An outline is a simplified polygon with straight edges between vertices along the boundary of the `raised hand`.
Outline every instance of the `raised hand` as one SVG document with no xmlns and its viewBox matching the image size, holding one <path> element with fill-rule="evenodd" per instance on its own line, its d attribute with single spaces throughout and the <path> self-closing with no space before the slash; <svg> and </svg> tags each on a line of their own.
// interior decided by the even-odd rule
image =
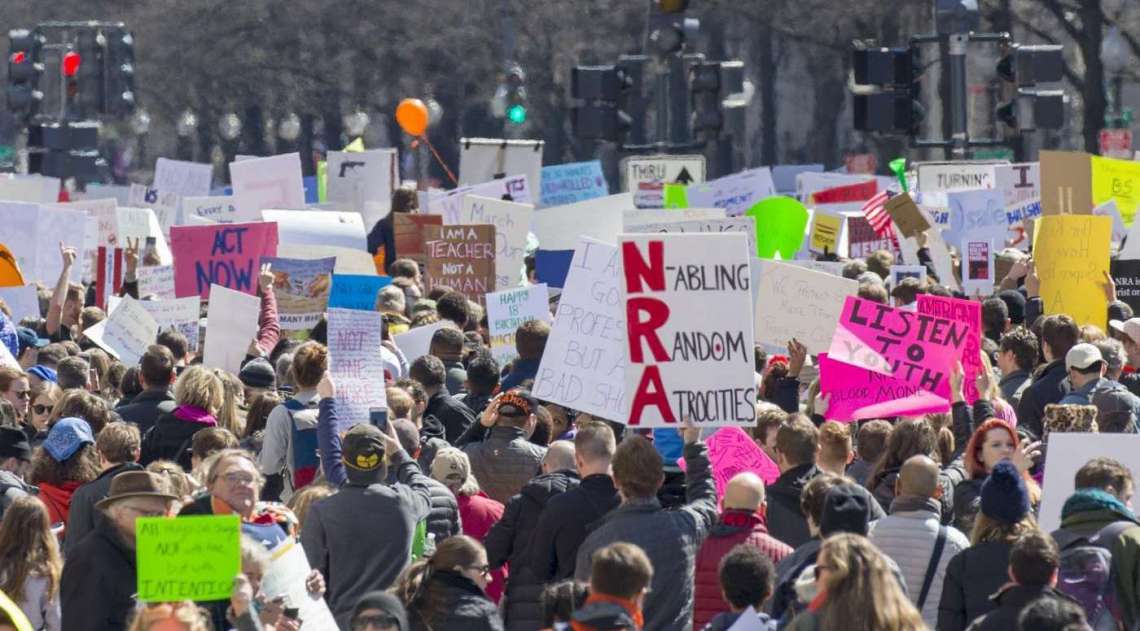
<svg viewBox="0 0 1140 631">
<path fill-rule="evenodd" d="M 271 270 L 271 263 L 266 263 L 261 265 L 258 280 L 261 293 L 265 294 L 273 288 L 275 277 Z"/>
</svg>

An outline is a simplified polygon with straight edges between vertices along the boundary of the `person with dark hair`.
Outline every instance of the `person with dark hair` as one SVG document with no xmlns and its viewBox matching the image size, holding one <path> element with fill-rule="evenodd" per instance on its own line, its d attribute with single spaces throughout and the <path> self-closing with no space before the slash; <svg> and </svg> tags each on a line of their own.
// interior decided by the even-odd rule
<svg viewBox="0 0 1140 631">
<path fill-rule="evenodd" d="M 446 370 L 442 361 L 434 355 L 424 355 L 412 362 L 409 371 L 410 378 L 420 384 L 428 398 L 422 417 L 425 430 L 435 424 L 443 429 L 443 436 L 450 444 L 455 444 L 463 434 L 475 421 L 475 415 L 466 405 L 450 396 L 445 384 Z"/>
<path fill-rule="evenodd" d="M 348 628 L 352 631 L 410 631 L 405 608 L 396 596 L 390 593 L 379 591 L 374 591 L 366 594 L 358 600 L 353 610 Z"/>
<path fill-rule="evenodd" d="M 805 517 L 800 511 L 800 499 L 804 488 L 820 471 L 815 462 L 818 450 L 818 428 L 803 415 L 795 414 L 779 427 L 776 438 L 776 460 L 781 476 L 767 488 L 768 516 L 769 532 L 779 540 L 794 548 L 800 546 L 811 538 Z"/>
<path fill-rule="evenodd" d="M 986 338 L 998 342 L 1011 325 L 1008 307 L 1005 301 L 998 297 L 991 297 L 982 302 L 981 312 L 983 331 Z"/>
<path fill-rule="evenodd" d="M 865 484 L 873 466 L 885 451 L 893 426 L 885 420 L 877 419 L 865 422 L 859 428 L 855 437 L 856 456 L 853 462 L 848 466 L 846 474 L 861 485 Z"/>
<path fill-rule="evenodd" d="M 99 473 L 99 462 L 94 446 L 95 440 L 89 423 L 77 418 L 69 417 L 60 420 L 52 426 L 44 443 L 34 454 L 29 482 L 39 488 L 39 498 L 47 505 L 53 525 L 67 522 L 71 500 L 75 491 L 82 485 L 95 479 Z"/>
<path fill-rule="evenodd" d="M 1065 358 L 1070 349 L 1077 344 L 1080 334 L 1079 328 L 1074 320 L 1066 315 L 1060 314 L 1046 317 L 1042 325 L 1042 349 L 1047 363 L 1038 369 L 1031 385 L 1024 390 L 1016 412 L 1020 430 L 1024 429 L 1037 438 L 1042 438 L 1044 429 L 1043 424 L 1045 405 L 1058 403 L 1064 395 L 1061 384 L 1066 377 Z"/>
<path fill-rule="evenodd" d="M 485 550 L 477 540 L 461 534 L 442 542 L 431 557 L 422 559 L 413 564 L 402 574 L 394 591 L 406 606 L 412 631 L 503 631 L 504 627 L 494 602 L 489 599 L 485 591 L 490 571 Z"/>
<path fill-rule="evenodd" d="M 456 325 L 460 331 L 465 330 L 471 315 L 469 310 L 467 298 L 462 293 L 452 290 L 448 290 L 436 300 L 436 310 L 441 319 L 449 321 Z"/>
<path fill-rule="evenodd" d="M 171 327 L 166 327 L 160 331 L 156 339 L 156 344 L 168 349 L 174 360 L 174 365 L 178 366 L 182 366 L 186 365 L 187 356 L 198 349 L 190 349 L 188 340 L 178 329 Z"/>
<path fill-rule="evenodd" d="M 123 420 L 138 426 L 140 433 L 145 434 L 161 416 L 172 413 L 177 404 L 170 389 L 175 377 L 176 358 L 166 346 L 156 344 L 148 347 L 140 359 L 138 378 L 143 390 L 127 404 L 119 407 L 115 410 Z"/>
<path fill-rule="evenodd" d="M 468 454 L 473 474 L 486 494 L 494 500 L 507 504 L 539 470 L 548 449 L 531 443 L 528 439 L 536 424 L 537 401 L 525 391 L 518 390 L 502 394 L 489 404 L 477 423 L 472 425 L 456 443 Z"/>
<path fill-rule="evenodd" d="M 443 362 L 446 373 L 445 383 L 448 393 L 454 396 L 461 395 L 464 391 L 467 373 L 461 361 L 463 350 L 464 338 L 462 331 L 451 327 L 443 327 L 434 332 L 430 341 L 429 354 L 438 358 Z"/>
<path fill-rule="evenodd" d="M 510 373 L 503 378 L 501 384 L 502 391 L 506 391 L 519 386 L 528 379 L 532 380 L 536 378 L 538 368 L 551 330 L 550 324 L 543 320 L 530 320 L 522 324 L 516 329 L 515 342 L 518 358 L 512 363 Z"/>
<path fill-rule="evenodd" d="M 370 230 L 367 236 L 367 250 L 372 255 L 378 275 L 390 274 L 394 263 L 398 262 L 395 235 L 395 218 L 396 214 L 413 213 L 418 212 L 418 194 L 413 188 L 400 187 L 393 190 L 391 195 L 390 202 L 391 211 L 377 222 Z"/>
<path fill-rule="evenodd" d="M 456 497 L 446 485 L 430 477 L 425 475 L 431 498 L 431 510 L 426 519 L 426 533 L 433 536 L 437 544 L 447 538 L 462 533 L 460 513 Z M 396 418 L 389 421 L 394 428 L 397 438 L 405 452 L 413 459 L 418 459 L 421 451 L 420 437 L 417 429 L 411 421 L 403 418 Z M 388 481 L 391 485 L 396 483 L 395 471 L 390 471 Z"/>
<path fill-rule="evenodd" d="M 57 374 L 57 383 L 62 390 L 90 390 L 89 378 L 90 374 L 90 364 L 81 357 L 70 357 L 60 362 L 56 370 Z"/>
<path fill-rule="evenodd" d="M 466 405 L 475 415 L 479 415 L 484 411 L 499 387 L 500 379 L 500 373 L 499 364 L 489 352 L 477 352 L 467 364 L 464 388 L 464 393 L 455 397 Z"/>
<path fill-rule="evenodd" d="M 761 611 L 762 606 L 772 593 L 775 570 L 771 558 L 754 546 L 742 543 L 735 546 L 720 560 L 718 574 L 721 593 L 728 606 L 728 612 L 718 613 L 702 631 L 726 631 L 743 616 L 753 624 L 747 628 L 769 631 L 775 631 L 777 622 Z"/>
<path fill-rule="evenodd" d="M 578 631 L 599 631 L 620 630 L 637 631 L 661 628 L 643 619 L 643 609 L 647 609 L 648 591 L 653 580 L 658 573 L 646 552 L 640 547 L 632 543 L 618 542 L 599 549 L 590 556 L 589 593 L 585 602 L 572 616 L 572 628 Z"/>
<path fill-rule="evenodd" d="M 18 428 L 0 425 L 0 519 L 6 509 L 16 498 L 35 493 L 38 491 L 26 481 L 32 459 L 33 451 L 26 434 Z"/>
<path fill-rule="evenodd" d="M 1059 577 L 1060 561 L 1060 552 L 1052 537 L 1039 531 L 1031 531 L 1017 538 L 1010 552 L 1008 573 L 1010 581 L 989 598 L 996 604 L 996 609 L 972 622 L 967 631 L 1004 631 L 1015 628 L 1020 615 L 1028 604 L 1039 599 L 1058 599 L 1076 603 L 1072 598 L 1055 589 Z"/>
<path fill-rule="evenodd" d="M 938 434 L 926 419 L 920 418 L 897 422 L 889 437 L 885 451 L 867 478 L 867 486 L 880 506 L 890 506 L 895 498 L 897 480 L 904 462 L 913 456 L 918 455 L 926 456 L 937 461 L 939 457 L 938 448 Z M 938 498 L 941 508 L 941 523 L 948 523 L 952 520 L 954 506 L 953 501 L 956 478 L 947 470 L 942 470 L 939 475 L 939 484 L 942 490 Z"/>
<path fill-rule="evenodd" d="M 1032 382 L 1032 375 L 1037 365 L 1039 351 L 1038 340 L 1029 329 L 1018 325 L 1003 334 L 999 342 L 999 350 L 996 356 L 997 365 L 1002 375 L 998 385 L 1003 398 L 1016 408 L 1019 406 L 1022 395 Z"/>
<path fill-rule="evenodd" d="M 77 488 L 72 495 L 67 523 L 67 536 L 64 541 L 64 552 L 69 554 L 88 532 L 94 529 L 96 519 L 100 518 L 95 509 L 96 504 L 108 495 L 113 478 L 122 472 L 143 470 L 138 463 L 141 453 L 141 440 L 138 428 L 127 422 L 114 422 L 106 425 L 95 439 L 95 449 L 97 453 L 101 472 L 95 479 Z"/>
<path fill-rule="evenodd" d="M 575 610 L 583 606 L 588 595 L 588 585 L 571 580 L 565 580 L 555 583 L 549 583 L 544 587 L 540 602 L 542 613 L 542 631 L 553 631 L 557 629 L 568 628 Z"/>
<path fill-rule="evenodd" d="M 1039 598 L 1029 603 L 1025 606 L 1017 620 L 1016 631 L 1089 631 L 1091 628 L 1083 610 L 1079 604 L 1064 599 L 1046 598 Z"/>
</svg>

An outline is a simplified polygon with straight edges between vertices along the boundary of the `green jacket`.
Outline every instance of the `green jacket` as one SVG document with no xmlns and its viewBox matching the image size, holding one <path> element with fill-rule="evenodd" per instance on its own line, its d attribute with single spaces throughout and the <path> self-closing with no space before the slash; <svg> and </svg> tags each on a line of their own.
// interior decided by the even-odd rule
<svg viewBox="0 0 1140 631">
<path fill-rule="evenodd" d="M 1118 502 L 1115 506 L 1104 502 L 1096 502 L 1094 497 L 1089 497 L 1087 490 L 1080 490 L 1067 501 L 1063 510 L 1061 528 L 1083 534 L 1092 534 L 1111 523 L 1123 520 L 1135 522 L 1138 526 L 1124 530 L 1111 549 L 1117 600 L 1123 616 L 1126 628 L 1132 629 L 1140 618 L 1140 521 Z M 1078 495 L 1084 495 L 1082 506 L 1075 506 Z"/>
</svg>

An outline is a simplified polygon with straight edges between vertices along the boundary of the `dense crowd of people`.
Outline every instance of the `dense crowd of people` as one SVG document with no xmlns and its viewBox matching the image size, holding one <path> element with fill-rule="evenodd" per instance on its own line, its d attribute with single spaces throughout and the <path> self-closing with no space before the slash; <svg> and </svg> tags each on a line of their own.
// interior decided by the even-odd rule
<svg viewBox="0 0 1140 631">
<path fill-rule="evenodd" d="M 238 374 L 202 365 L 200 352 L 176 329 L 163 329 L 135 366 L 123 364 L 82 334 L 106 317 L 85 286 L 67 281 L 76 252 L 61 246 L 63 270 L 55 286 L 41 288 L 41 315 L 13 322 L 1 303 L 0 337 L 20 366 L 0 367 L 0 598 L 0 630 L 23 628 L 51 631 L 160 630 L 298 630 L 303 608 L 263 589 L 274 549 L 300 544 L 311 568 L 302 591 L 326 604 L 340 629 L 359 631 L 535 630 L 833 630 L 1140 629 L 1140 524 L 1132 508 L 1135 475 L 1127 464 L 1099 456 L 1080 466 L 1053 533 L 1038 527 L 1048 438 L 1062 432 L 1136 433 L 1140 402 L 1140 319 L 1105 286 L 1109 331 L 1046 312 L 1031 258 L 1006 250 L 1010 271 L 991 297 L 981 297 L 983 370 L 976 377 L 977 401 L 967 402 L 962 365 L 952 366 L 950 412 L 912 417 L 831 421 L 805 346 L 790 339 L 786 356 L 756 351 L 757 425 L 749 430 L 758 449 L 779 469 L 775 480 L 747 470 L 730 478 L 719 495 L 703 429 L 641 431 L 534 397 L 531 390 L 551 327 L 537 319 L 516 330 L 517 360 L 502 366 L 490 353 L 486 313 L 481 306 L 442 286 L 425 292 L 419 264 L 395 255 L 391 219 L 384 219 L 369 240 L 393 281 L 376 301 L 382 314 L 387 423 L 345 417 L 329 367 L 325 320 L 299 339 L 280 332 L 272 274 L 259 278 L 260 326 Z M 137 602 L 136 523 L 139 518 L 236 514 L 241 524 L 241 569 L 228 599 L 196 602 Z M 879 252 L 843 266 L 865 299 L 907 308 L 921 294 L 964 297 L 938 282 L 936 274 L 886 287 L 892 253 Z M 426 355 L 408 358 L 390 339 L 399 332 L 441 321 Z M 128 247 L 123 293 L 138 298 L 138 251 Z M 410 210 L 415 198 L 400 190 L 393 199 L 396 213 Z"/>
</svg>

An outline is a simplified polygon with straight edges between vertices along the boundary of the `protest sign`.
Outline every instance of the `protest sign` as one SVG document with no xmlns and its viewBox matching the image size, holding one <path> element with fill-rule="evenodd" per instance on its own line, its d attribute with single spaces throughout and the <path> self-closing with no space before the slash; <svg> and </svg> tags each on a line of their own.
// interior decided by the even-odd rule
<svg viewBox="0 0 1140 631">
<path fill-rule="evenodd" d="M 709 461 L 717 491 L 718 498 L 722 498 L 728 482 L 739 473 L 750 472 L 758 476 L 767 484 L 772 484 L 779 478 L 780 472 L 777 465 L 756 443 L 744 430 L 738 427 L 729 426 L 717 429 L 713 435 L 706 440 Z M 687 469 L 687 464 L 683 457 L 676 462 L 683 471 Z"/>
<path fill-rule="evenodd" d="M 174 265 L 156 265 L 154 266 L 139 266 L 136 271 L 139 297 L 154 296 L 160 299 L 172 299 L 176 297 L 174 282 Z"/>
<path fill-rule="evenodd" d="M 795 338 L 806 346 L 810 353 L 825 352 L 829 346 L 846 297 L 857 293 L 859 285 L 856 281 L 776 261 L 752 260 L 757 273 L 754 330 L 755 342 L 784 349 L 790 339 Z"/>
<path fill-rule="evenodd" d="M 642 224 L 627 230 L 630 233 L 711 233 L 738 232 L 745 235 L 747 239 L 749 252 L 753 254 L 757 253 L 755 219 L 746 215 L 721 219 L 699 220 Z"/>
<path fill-rule="evenodd" d="M 290 332 L 307 331 L 313 328 L 321 319 L 329 303 L 331 280 L 335 265 L 335 258 L 331 257 L 311 260 L 276 257 L 263 257 L 260 261 L 261 265 L 270 264 L 270 271 L 274 277 L 274 292 L 277 303 L 278 319 L 281 330 Z"/>
<path fill-rule="evenodd" d="M 132 184 L 128 200 L 128 206 L 151 209 L 155 214 L 159 224 L 164 233 L 168 231 L 170 226 L 178 222 L 178 212 L 180 197 L 174 192 L 161 192 L 156 188 L 139 184 Z"/>
<path fill-rule="evenodd" d="M 395 148 L 360 151 L 328 151 L 327 156 L 327 200 L 343 211 L 359 212 L 369 228 L 389 212 L 392 192 L 399 182 L 398 152 Z"/>
<path fill-rule="evenodd" d="M 76 264 L 72 266 L 69 277 L 72 282 L 78 282 L 82 279 L 83 263 L 87 255 L 84 240 L 74 238 L 78 229 L 82 233 L 88 218 L 86 213 L 78 209 L 70 209 L 65 206 L 40 206 L 36 220 L 36 240 L 34 246 L 38 252 L 33 277 L 46 281 L 50 287 L 58 278 L 63 268 L 63 264 L 59 251 L 59 244 L 61 240 L 68 246 L 76 248 L 77 252 Z"/>
<path fill-rule="evenodd" d="M 355 212 L 326 211 L 316 210 L 280 210 L 268 209 L 261 212 L 262 221 L 276 223 L 280 243 L 334 246 L 362 250 L 366 250 L 366 231 L 360 214 Z"/>
<path fill-rule="evenodd" d="M 581 237 L 572 251 L 572 260 L 532 391 L 536 397 L 615 422 L 624 422 L 626 418 L 624 375 L 626 360 L 625 342 L 626 338 L 625 313 L 620 301 L 619 279 L 621 266 L 617 248 L 613 245 Z"/>
<path fill-rule="evenodd" d="M 197 351 L 199 344 L 200 312 L 201 300 L 197 295 L 189 297 L 165 300 L 143 300 L 138 303 L 156 322 L 160 331 L 171 328 L 176 329 L 187 338 L 189 348 Z"/>
<path fill-rule="evenodd" d="M 985 369 L 981 357 L 981 338 L 982 332 L 981 305 L 979 301 L 936 296 L 928 294 L 920 294 L 917 298 L 917 313 L 943 318 L 960 322 L 970 327 L 963 345 L 960 360 L 963 366 L 963 392 L 966 402 L 972 405 L 981 395 L 977 390 L 976 377 Z"/>
<path fill-rule="evenodd" d="M 336 273 L 374 275 L 377 273 L 376 264 L 372 257 L 365 251 L 332 246 L 291 244 L 278 244 L 278 256 L 285 258 L 304 259 L 334 258 L 336 262 L 334 270 Z"/>
<path fill-rule="evenodd" d="M 568 204 L 609 195 L 608 187 L 602 171 L 601 162 L 597 160 L 548 166 L 541 169 L 541 203 L 544 207 Z"/>
<path fill-rule="evenodd" d="M 153 343 L 158 333 L 158 325 L 154 318 L 144 309 L 139 301 L 126 295 L 115 308 L 111 309 L 102 329 L 98 331 L 92 340 L 127 365 L 136 365 L 148 346 Z"/>
<path fill-rule="evenodd" d="M 174 258 L 175 292 L 178 297 L 197 295 L 204 298 L 208 297 L 211 285 L 218 285 L 250 294 L 257 294 L 260 258 L 276 256 L 278 242 L 277 223 L 258 223 L 220 224 L 208 226 L 176 226 L 171 229 L 171 241 Z"/>
<path fill-rule="evenodd" d="M 160 225 L 154 211 L 150 208 L 120 207 L 116 209 L 118 232 L 117 247 L 127 247 L 128 239 L 132 242 L 138 240 L 141 246 L 145 246 L 149 239 L 154 239 L 154 247 L 160 264 L 167 265 L 172 264 L 172 253 L 166 239 L 166 233 Z"/>
<path fill-rule="evenodd" d="M 534 209 L 531 205 L 469 195 L 464 198 L 460 224 L 489 224 L 494 226 L 496 240 L 495 257 L 496 289 L 503 289 L 518 285 L 523 277 L 523 269 L 529 229 Z"/>
<path fill-rule="evenodd" d="M 997 187 L 1002 193 L 1009 226 L 1010 235 L 1008 239 L 1010 247 L 1015 247 L 1023 251 L 1028 250 L 1030 241 L 1025 229 L 1025 222 L 1033 219 L 1041 215 L 1041 195 L 1039 163 L 1019 163 L 996 166 Z"/>
<path fill-rule="evenodd" d="M 830 359 L 826 353 L 818 356 L 820 395 L 828 395 L 827 419 L 843 422 L 908 415 L 948 412 L 950 408 L 948 392 L 943 396 L 932 393 L 921 387 L 901 379 Z"/>
<path fill-rule="evenodd" d="M 306 207 L 304 193 L 300 158 L 298 153 L 290 153 L 263 158 L 257 158 L 232 162 L 229 166 L 237 221 L 253 221 L 259 218 L 259 212 L 266 209 L 302 209 Z"/>
<path fill-rule="evenodd" d="M 865 201 L 871 199 L 878 191 L 878 182 L 873 178 L 862 182 L 824 189 L 813 193 L 809 197 L 807 203 L 811 205 L 848 203 Z"/>
<path fill-rule="evenodd" d="M 778 252 L 781 259 L 792 260 L 802 245 L 809 217 L 807 210 L 801 203 L 789 197 L 776 196 L 767 198 L 752 206 L 746 213 L 756 221 L 756 253 L 760 258 L 773 259 Z"/>
<path fill-rule="evenodd" d="M 549 250 L 571 250 L 576 246 L 578 237 L 582 236 L 601 241 L 613 242 L 622 230 L 623 211 L 634 210 L 633 196 L 628 192 L 571 204 L 543 209 L 533 215 L 532 230 L 539 241 L 541 248 Z"/>
<path fill-rule="evenodd" d="M 1111 274 L 1116 285 L 1117 298 L 1126 303 L 1132 308 L 1134 313 L 1140 313 L 1140 259 L 1116 259 L 1111 261 Z M 5 296 L 0 289 L 0 297 Z"/>
<path fill-rule="evenodd" d="M 240 520 L 237 515 L 202 515 L 173 518 L 163 517 L 139 517 L 135 522 L 135 550 L 137 569 L 137 599 L 142 602 L 204 601 L 228 599 L 232 593 L 234 577 L 241 572 Z"/>
<path fill-rule="evenodd" d="M 409 363 L 420 357 L 429 353 L 431 339 L 435 331 L 446 326 L 455 326 L 445 322 L 438 322 L 427 325 L 413 328 L 404 333 L 394 336 L 393 341 L 405 356 Z"/>
<path fill-rule="evenodd" d="M 825 165 L 818 164 L 786 165 L 773 165 L 771 168 L 772 176 L 777 194 L 789 196 L 798 196 L 797 191 L 797 178 L 802 173 L 822 173 Z"/>
<path fill-rule="evenodd" d="M 681 209 L 689 207 L 688 197 L 686 191 L 686 186 L 682 184 L 666 183 L 664 186 L 664 196 L 663 207 L 667 209 Z"/>
<path fill-rule="evenodd" d="M 834 276 L 842 276 L 842 270 L 844 263 L 837 261 L 794 260 L 792 261 L 785 261 L 786 264 L 804 268 L 827 274 Z"/>
<path fill-rule="evenodd" d="M 1140 434 L 1106 433 L 1051 433 L 1049 437 L 1048 456 L 1045 460 L 1044 481 L 1038 523 L 1043 532 L 1050 532 L 1060 527 L 1062 509 L 1065 502 L 1073 493 L 1076 472 L 1093 458 L 1110 458 L 1129 466 L 1132 470 L 1136 469 L 1137 455 L 1140 451 Z"/>
<path fill-rule="evenodd" d="M 725 208 L 728 218 L 742 215 L 757 203 L 776 194 L 770 169 L 765 167 L 748 170 L 722 177 L 705 183 L 689 185 L 685 191 L 688 206 L 700 208 Z"/>
<path fill-rule="evenodd" d="M 521 324 L 534 320 L 550 321 L 549 294 L 546 284 L 538 284 L 491 293 L 486 296 L 486 311 L 492 356 L 503 366 L 517 356 L 515 341 L 515 332 Z"/>
<path fill-rule="evenodd" d="M 904 236 L 913 237 L 931 228 L 931 221 L 915 203 L 909 194 L 904 192 L 894 196 L 886 202 L 885 207 L 895 225 Z"/>
<path fill-rule="evenodd" d="M 372 311 L 378 311 L 378 292 L 391 283 L 391 278 L 386 276 L 364 275 L 334 274 L 332 278 L 332 286 L 331 291 L 328 295 L 328 307 Z"/>
<path fill-rule="evenodd" d="M 450 226 L 430 226 L 426 229 L 425 248 L 427 259 L 425 279 L 425 289 L 429 294 L 433 288 L 441 285 L 462 293 L 473 301 L 482 303 L 487 293 L 495 288 L 496 281 L 495 266 L 495 228 L 491 225 L 454 225 Z"/>
<path fill-rule="evenodd" d="M 622 223 L 624 231 L 631 231 L 642 225 L 687 221 L 719 219 L 726 218 L 726 213 L 724 209 L 713 209 L 688 208 L 675 210 L 667 209 L 637 209 L 622 211 Z"/>
<path fill-rule="evenodd" d="M 937 216 L 936 225 L 942 229 L 942 236 L 945 242 L 960 247 L 967 234 L 976 239 L 983 234 L 988 234 L 996 243 L 1002 243 L 1009 233 L 1010 223 L 1005 209 L 1001 191 L 994 189 L 951 192 L 947 194 L 948 210 L 946 214 Z"/>
<path fill-rule="evenodd" d="M 1034 258 L 1046 315 L 1067 314 L 1075 320 L 1078 326 L 1093 324 L 1104 330 L 1106 323 L 1105 295 L 1104 287 L 1109 266 L 1109 256 L 1111 244 L 1111 220 L 1107 217 L 1084 215 L 1059 216 L 1047 215 L 1035 220 Z"/>
<path fill-rule="evenodd" d="M 191 196 L 182 198 L 182 216 L 183 223 L 193 225 L 192 218 L 199 218 L 208 220 L 214 223 L 233 223 L 238 221 L 237 207 L 232 196 Z"/>
<path fill-rule="evenodd" d="M 219 285 L 214 285 L 206 289 L 210 298 L 207 315 L 207 324 L 209 333 L 206 337 L 203 362 L 206 366 L 220 368 L 235 374 L 240 373 L 241 363 L 258 331 L 259 323 L 260 301 L 257 297 Z"/>
<path fill-rule="evenodd" d="M 445 217 L 436 215 L 405 213 L 393 213 L 394 242 L 397 256 L 401 258 L 408 258 L 422 265 L 426 265 L 427 260 L 424 248 L 426 227 L 432 225 L 441 226 Z"/>
<path fill-rule="evenodd" d="M 384 365 L 380 352 L 383 317 L 379 312 L 350 309 L 329 308 L 328 313 L 328 332 L 329 372 L 336 385 L 338 432 L 342 432 L 359 423 L 368 422 L 370 408 L 387 408 L 386 399 Z"/>
<path fill-rule="evenodd" d="M 856 175 L 849 174 L 828 172 L 805 171 L 796 174 L 796 181 L 795 196 L 802 201 L 810 201 L 814 194 L 824 190 L 842 186 L 863 184 L 869 181 L 875 181 L 874 177 L 860 174 Z"/>
<path fill-rule="evenodd" d="M 271 600 L 283 597 L 290 607 L 298 608 L 297 619 L 300 623 L 300 631 L 324 631 L 338 628 L 337 624 L 322 595 L 310 593 L 306 586 L 312 570 L 309 564 L 303 548 L 299 542 L 287 541 L 272 550 L 269 565 L 264 571 L 259 591 Z"/>
<path fill-rule="evenodd" d="M 180 197 L 189 196 L 206 196 L 210 194 L 211 188 L 213 166 L 208 163 L 199 163 L 175 160 L 161 157 L 156 160 L 153 184 L 154 188 L 164 193 L 172 193 Z"/>
<path fill-rule="evenodd" d="M 1109 199 L 1109 200 L 1095 207 L 1091 213 L 1095 216 L 1104 216 L 1109 217 L 1112 221 L 1112 231 L 1111 238 L 1114 246 L 1119 245 L 1128 235 L 1128 230 L 1125 226 L 1115 199 Z"/>
<path fill-rule="evenodd" d="M 30 285 L 20 285 L 0 287 L 0 300 L 3 300 L 11 312 L 11 320 L 17 324 L 25 318 L 38 318 L 42 317 L 40 309 L 37 286 Z"/>
<path fill-rule="evenodd" d="M 847 297 L 827 355 L 832 359 L 896 378 L 946 399 L 950 396 L 949 381 L 950 367 L 961 355 L 972 329 L 968 324 L 949 319 L 895 308 L 854 297 Z"/>
<path fill-rule="evenodd" d="M 994 259 L 993 244 L 987 231 L 975 231 L 965 234 L 960 250 L 962 265 L 962 281 L 963 291 L 969 296 L 988 296 L 993 293 L 994 283 Z"/>
<path fill-rule="evenodd" d="M 618 169 L 622 175 L 622 190 L 631 193 L 634 204 L 639 208 L 662 208 L 664 203 L 664 185 L 671 183 L 686 185 L 704 183 L 706 176 L 705 159 L 704 155 L 652 155 L 650 156 L 632 156 L 622 159 Z"/>
<path fill-rule="evenodd" d="M 521 203 L 534 203 L 526 175 L 514 175 L 477 184 L 463 186 L 447 191 L 436 190 L 428 191 L 421 199 L 421 213 L 441 215 L 444 223 L 452 224 L 461 223 L 462 203 L 466 194 Z"/>
<path fill-rule="evenodd" d="M 924 193 L 935 191 L 957 191 L 975 189 L 991 189 L 996 187 L 995 167 L 1001 163 L 985 161 L 954 161 L 952 162 L 922 162 L 915 165 L 918 190 Z"/>
<path fill-rule="evenodd" d="M 117 214 L 116 210 L 118 206 L 116 198 L 102 198 L 98 199 L 88 199 L 64 203 L 59 207 L 85 211 L 89 217 L 96 219 L 97 241 L 95 247 L 102 245 L 113 247 L 117 244 L 118 234 Z"/>
<path fill-rule="evenodd" d="M 819 254 L 836 254 L 839 243 L 840 236 L 844 223 L 844 217 L 817 211 L 813 215 L 809 248 L 811 252 Z"/>
<path fill-rule="evenodd" d="M 1128 225 L 1132 224 L 1140 199 L 1140 162 L 1096 156 L 1091 156 L 1091 187 L 1092 203 L 1099 205 L 1111 200 L 1116 200 L 1123 222 Z"/>
<path fill-rule="evenodd" d="M 14 202 L 41 203 L 54 203 L 58 201 L 61 185 L 60 179 L 33 174 L 2 174 L 0 178 L 0 200 L 6 200 Z"/>
<path fill-rule="evenodd" d="M 891 265 L 889 277 L 887 280 L 890 288 L 898 287 L 900 282 L 906 278 L 917 278 L 920 282 L 925 281 L 927 274 L 927 270 L 925 266 L 921 265 Z"/>
<path fill-rule="evenodd" d="M 1071 151 L 1053 151 L 1041 150 L 1039 153 L 1040 171 L 1041 210 L 1043 215 L 1077 214 L 1089 214 L 1093 206 L 1092 181 L 1092 157 L 1088 153 Z"/>
<path fill-rule="evenodd" d="M 460 138 L 459 185 L 470 185 L 503 178 L 510 174 L 522 174 L 535 192 L 535 198 L 541 190 L 541 184 L 544 142 L 539 140 L 506 140 L 499 138 Z M 514 197 L 514 201 L 525 203 L 535 203 L 539 201 L 528 196 L 527 200 Z"/>
<path fill-rule="evenodd" d="M 889 234 L 879 235 L 862 213 L 847 213 L 846 218 L 846 228 L 847 250 L 849 258 L 865 258 L 880 250 L 894 251 L 894 247 Z"/>
<path fill-rule="evenodd" d="M 713 234 L 683 234 L 623 235 L 619 237 L 623 274 L 620 286 L 625 307 L 629 358 L 624 375 L 630 402 L 627 423 L 632 427 L 673 427 L 686 420 L 700 427 L 755 424 L 756 386 L 753 365 L 753 329 L 750 257 L 745 236 L 734 233 Z"/>
</svg>

